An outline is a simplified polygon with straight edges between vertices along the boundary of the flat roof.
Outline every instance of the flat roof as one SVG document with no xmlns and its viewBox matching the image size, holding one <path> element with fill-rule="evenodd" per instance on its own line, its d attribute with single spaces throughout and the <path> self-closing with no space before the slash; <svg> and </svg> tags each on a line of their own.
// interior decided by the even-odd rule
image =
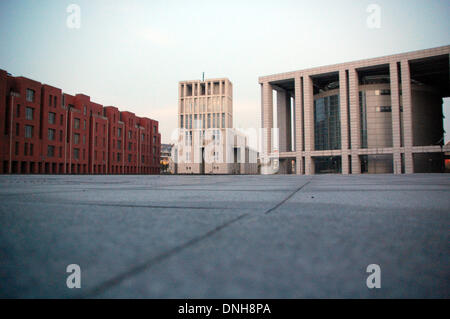
<svg viewBox="0 0 450 319">
<path fill-rule="evenodd" d="M 260 83 L 291 79 L 303 75 L 311 75 L 331 72 L 346 68 L 360 68 L 377 65 L 380 65 L 401 60 L 412 60 L 424 58 L 441 55 L 450 54 L 450 45 L 439 47 L 391 55 L 348 62 L 316 67 L 293 71 L 263 76 L 258 78 L 259 82 Z"/>
</svg>

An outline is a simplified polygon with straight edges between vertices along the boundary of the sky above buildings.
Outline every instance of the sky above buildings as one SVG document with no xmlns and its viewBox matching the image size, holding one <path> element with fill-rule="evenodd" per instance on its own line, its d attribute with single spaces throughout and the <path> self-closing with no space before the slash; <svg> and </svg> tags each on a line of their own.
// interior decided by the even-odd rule
<svg viewBox="0 0 450 319">
<path fill-rule="evenodd" d="M 21 75 L 61 88 L 69 94 L 84 93 L 97 103 L 116 106 L 122 109 L 159 120 L 163 143 L 168 141 L 177 124 L 178 81 L 200 79 L 204 71 L 206 78 L 228 77 L 233 83 L 234 95 L 234 127 L 260 127 L 260 95 L 259 76 L 441 46 L 450 44 L 450 0 L 389 0 L 255 1 L 130 1 L 97 0 L 81 1 L 42 0 L 38 1 L 14 0 L 0 0 L 0 69 L 4 69 L 16 76 Z M 446 140 L 450 140 L 450 99 L 446 99 L 444 105 Z M 80 28 L 74 28 L 74 11 L 66 12 L 70 4 L 76 4 L 80 9 Z M 366 11 L 371 4 L 376 4 L 380 10 L 380 20 L 373 20 L 374 11 Z"/>
</svg>

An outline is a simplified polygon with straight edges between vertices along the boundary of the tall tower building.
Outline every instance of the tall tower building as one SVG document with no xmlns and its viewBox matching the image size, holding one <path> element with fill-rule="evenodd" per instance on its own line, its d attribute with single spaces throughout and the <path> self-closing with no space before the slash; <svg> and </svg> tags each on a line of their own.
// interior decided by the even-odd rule
<svg viewBox="0 0 450 319">
<path fill-rule="evenodd" d="M 257 172 L 249 170 L 248 164 L 249 154 L 246 137 L 233 130 L 233 102 L 232 83 L 227 78 L 211 79 L 179 82 L 178 127 L 181 133 L 177 146 L 177 173 L 182 174 L 244 174 Z M 256 164 L 251 167 L 257 168 Z"/>
</svg>

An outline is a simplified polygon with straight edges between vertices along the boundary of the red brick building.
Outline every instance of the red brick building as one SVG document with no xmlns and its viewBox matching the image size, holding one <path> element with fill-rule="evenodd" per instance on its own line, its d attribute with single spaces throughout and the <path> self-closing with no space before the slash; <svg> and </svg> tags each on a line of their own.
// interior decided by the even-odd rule
<svg viewBox="0 0 450 319">
<path fill-rule="evenodd" d="M 120 112 L 117 107 L 109 106 L 105 107 L 91 101 L 89 96 L 83 94 L 71 95 L 64 93 L 60 89 L 22 77 L 14 77 L 0 69 L 0 173 L 19 173 L 23 174 L 34 173 L 57 174 L 159 174 L 159 162 L 161 138 L 158 129 L 158 122 L 147 118 L 141 118 L 130 112 Z"/>
</svg>

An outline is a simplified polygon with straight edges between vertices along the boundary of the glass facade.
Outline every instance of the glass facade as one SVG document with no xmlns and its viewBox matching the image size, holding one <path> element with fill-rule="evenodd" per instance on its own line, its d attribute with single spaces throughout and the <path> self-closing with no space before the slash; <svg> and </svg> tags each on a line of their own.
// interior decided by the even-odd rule
<svg viewBox="0 0 450 319">
<path fill-rule="evenodd" d="M 314 161 L 315 171 L 316 174 L 338 174 L 342 173 L 342 169 L 341 158 L 340 156 L 329 156 L 325 157 L 314 157 Z"/>
<path fill-rule="evenodd" d="M 366 148 L 368 147 L 367 136 L 367 110 L 366 95 L 365 91 L 360 91 L 359 94 L 360 117 L 360 121 L 361 133 L 360 131 L 361 137 L 361 148 Z"/>
<path fill-rule="evenodd" d="M 327 97 L 319 98 L 314 101 L 314 128 L 315 150 L 336 150 L 341 149 L 340 113 L 339 95 L 333 95 Z"/>
</svg>

